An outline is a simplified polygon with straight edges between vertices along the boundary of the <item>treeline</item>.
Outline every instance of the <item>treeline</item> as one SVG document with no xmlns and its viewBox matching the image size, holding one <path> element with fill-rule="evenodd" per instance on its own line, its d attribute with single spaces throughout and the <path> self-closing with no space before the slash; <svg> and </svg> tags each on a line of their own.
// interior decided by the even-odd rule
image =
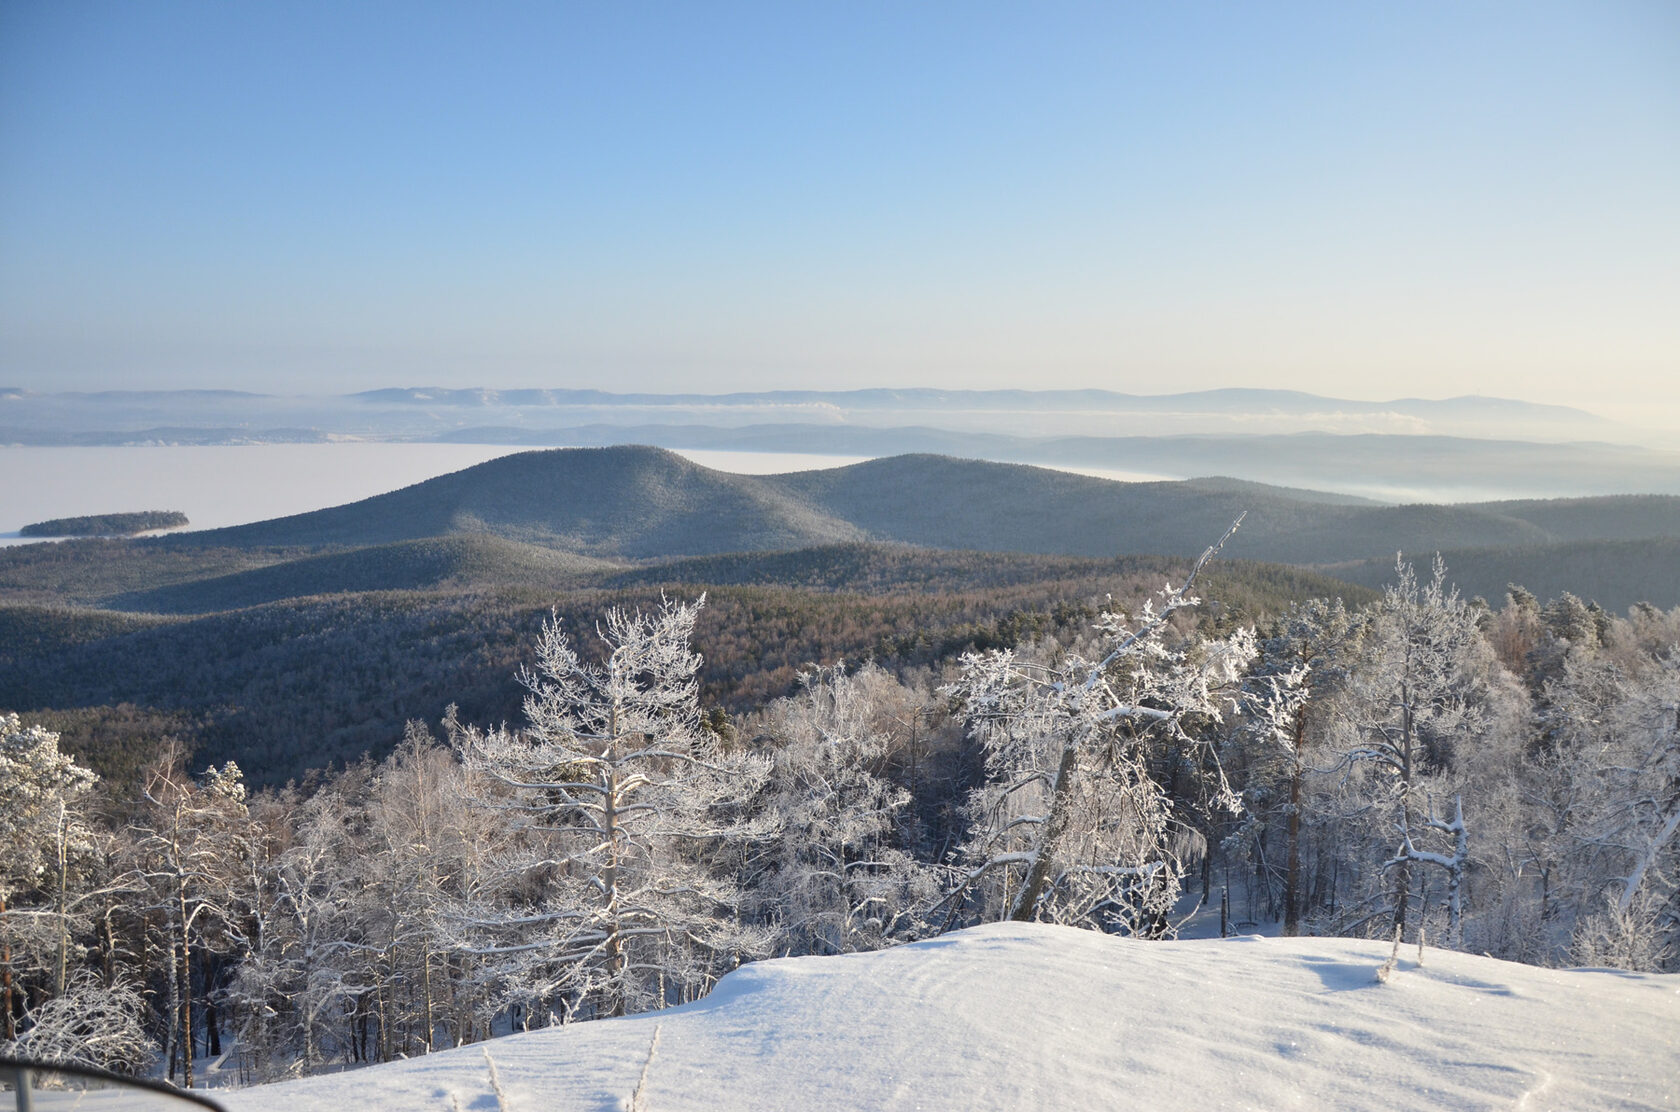
<svg viewBox="0 0 1680 1112">
<path fill-rule="evenodd" d="M 1659 537 L 1627 540 L 1575 540 L 1532 547 L 1449 550 L 1442 553 L 1463 593 L 1500 599 L 1508 582 L 1522 583 L 1542 598 L 1559 596 L 1567 592 L 1592 599 L 1605 608 L 1621 613 L 1644 600 L 1666 607 L 1680 603 L 1680 537 Z M 1351 582 L 1379 588 L 1392 574 L 1391 561 L 1373 560 L 1322 569 Z"/>
<path fill-rule="evenodd" d="M 1441 944 L 1519 961 L 1680 970 L 1680 906 L 1675 883 L 1680 851 L 1680 612 L 1636 605 L 1624 619 L 1568 594 L 1544 604 L 1522 587 L 1512 587 L 1499 610 L 1456 594 L 1437 559 L 1434 578 L 1420 584 L 1404 566 L 1379 605 L 1358 611 L 1320 601 L 1298 608 L 1264 644 L 1258 678 L 1303 668 L 1299 704 L 1287 718 L 1281 745 L 1234 745 L 1225 768 L 1243 787 L 1241 812 L 1219 826 L 1223 870 L 1248 918 L 1283 921 L 1304 933 L 1385 935 L 1411 923 Z"/>
<path fill-rule="evenodd" d="M 1496 610 L 1404 565 L 1376 601 L 1306 600 L 1257 628 L 1195 600 L 1210 587 L 1189 570 L 1176 588 L 1087 611 L 1078 603 L 1015 646 L 965 653 L 959 665 L 897 675 L 880 666 L 807 668 L 791 692 L 739 713 L 701 701 L 707 608 L 652 594 L 603 599 L 586 617 L 552 617 L 520 641 L 516 713 L 505 719 L 451 707 L 431 726 L 411 722 L 394 753 L 298 784 L 251 793 L 232 762 L 187 775 L 180 751 L 165 751 L 117 791 L 65 757 L 53 732 L 13 716 L 1 721 L 0 920 L 8 1049 L 136 1067 L 163 1053 L 174 1076 L 194 1080 L 204 1056 L 223 1057 L 247 1080 L 403 1056 L 515 1030 L 692 1001 L 744 960 L 881 947 L 996 918 L 1043 920 L 1152 938 L 1172 936 L 1199 900 L 1226 889 L 1235 919 L 1281 921 L 1286 933 L 1338 934 L 1455 947 L 1530 962 L 1680 971 L 1680 612 L 1642 607 L 1621 618 L 1566 595 L 1546 603 L 1515 587 Z M 732 599 L 742 622 L 777 624 L 778 597 L 749 591 Z"/>
</svg>

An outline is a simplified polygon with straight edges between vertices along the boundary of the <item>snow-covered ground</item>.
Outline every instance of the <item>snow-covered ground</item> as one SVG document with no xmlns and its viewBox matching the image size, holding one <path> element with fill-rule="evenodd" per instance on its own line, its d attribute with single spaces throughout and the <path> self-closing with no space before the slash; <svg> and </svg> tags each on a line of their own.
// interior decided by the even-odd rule
<svg viewBox="0 0 1680 1112">
<path fill-rule="evenodd" d="M 1154 944 L 1049 926 L 1000 923 L 880 953 L 761 962 L 732 973 L 705 1001 L 668 1011 L 516 1035 L 406 1062 L 225 1094 L 233 1112 L 336 1112 L 621 1110 L 720 1109 L 1644 1109 L 1680 1107 L 1680 976 L 1549 970 L 1444 951 L 1408 952 L 1386 985 L 1374 978 L 1388 947 L 1350 940 L 1241 937 Z"/>
</svg>

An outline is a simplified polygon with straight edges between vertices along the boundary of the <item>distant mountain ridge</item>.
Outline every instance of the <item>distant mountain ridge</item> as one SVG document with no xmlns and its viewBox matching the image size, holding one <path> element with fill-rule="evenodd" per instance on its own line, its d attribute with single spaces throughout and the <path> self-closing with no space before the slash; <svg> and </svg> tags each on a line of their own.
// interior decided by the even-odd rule
<svg viewBox="0 0 1680 1112">
<path fill-rule="evenodd" d="M 1680 494 L 1680 453 L 1591 441 L 1556 443 L 1438 435 L 1309 432 L 1148 436 L 1028 436 L 924 426 L 877 428 L 845 424 L 773 424 L 741 426 L 596 424 L 556 429 L 469 426 L 434 436 L 447 442 L 569 446 L 606 446 L 632 442 L 686 450 L 747 451 L 877 456 L 930 453 L 1045 466 L 1189 476 L 1242 475 L 1299 488 L 1363 486 L 1376 500 L 1389 502 L 1459 500 L 1418 496 L 1418 490 L 1498 491 L 1573 496 L 1624 493 Z"/>
<path fill-rule="evenodd" d="M 1143 394 L 1097 388 L 1067 389 L 955 389 L 924 387 L 887 387 L 834 390 L 774 390 L 722 392 L 619 392 L 590 388 L 514 388 L 418 386 L 369 389 L 335 397 L 364 404 L 406 404 L 452 406 L 678 405 L 831 404 L 845 407 L 894 408 L 945 408 L 955 404 L 1013 410 L 1085 407 L 1163 411 L 1220 410 L 1310 412 L 1327 407 L 1347 411 L 1395 411 L 1420 414 L 1448 410 L 1480 412 L 1530 412 L 1599 420 L 1595 415 L 1575 407 L 1482 395 L 1462 395 L 1440 399 L 1405 397 L 1380 400 L 1352 399 L 1288 389 L 1231 387 L 1160 394 Z M 171 399 L 188 400 L 281 400 L 300 396 L 223 388 L 146 389 L 78 391 L 38 391 L 19 386 L 0 386 L 0 399 L 47 398 L 104 402 Z"/>
<path fill-rule="evenodd" d="M 718 394 L 619 392 L 587 388 L 390 387 L 342 395 L 278 395 L 226 389 L 73 391 L 42 392 L 11 386 L 0 390 L 0 402 L 24 421 L 0 420 L 15 431 L 51 435 L 131 431 L 142 428 L 308 428 L 341 434 L 360 427 L 394 436 L 418 431 L 402 414 L 436 410 L 444 431 L 470 420 L 471 411 L 522 415 L 508 427 L 549 427 L 580 424 L 576 419 L 554 421 L 554 411 L 587 413 L 621 427 L 647 421 L 647 414 L 685 424 L 712 422 L 733 425 L 794 418 L 801 411 L 892 426 L 891 414 L 916 414 L 914 422 L 952 428 L 940 418 L 961 413 L 1041 416 L 1132 415 L 1149 418 L 1202 416 L 1223 421 L 1271 417 L 1408 419 L 1444 427 L 1390 430 L 1448 432 L 1451 426 L 1492 422 L 1495 427 L 1479 435 L 1511 435 L 1515 427 L 1569 429 L 1573 439 L 1624 439 L 1621 425 L 1575 407 L 1475 395 L 1438 399 L 1405 398 L 1365 401 L 1277 389 L 1231 388 L 1152 395 L 1101 389 L 1064 390 L 896 388 L 750 391 Z"/>
<path fill-rule="evenodd" d="M 1158 395 L 1135 394 L 1101 389 L 1049 390 L 996 389 L 878 388 L 833 391 L 781 390 L 711 394 L 618 393 L 594 389 L 522 389 L 408 387 L 371 390 L 345 396 L 364 403 L 452 406 L 552 406 L 617 404 L 638 406 L 737 405 L 832 405 L 843 408 L 926 409 L 973 408 L 1014 411 L 1089 408 L 1151 412 L 1266 412 L 1312 413 L 1328 409 L 1358 413 L 1391 412 L 1422 416 L 1453 412 L 1468 414 L 1528 414 L 1595 422 L 1603 420 L 1578 408 L 1469 394 L 1445 399 L 1400 398 L 1382 401 L 1360 401 L 1282 389 L 1226 388 Z"/>
<path fill-rule="evenodd" d="M 1195 555 L 1240 513 L 1249 515 L 1227 554 L 1251 560 L 1316 565 L 1467 548 L 1523 548 L 1581 539 L 1626 540 L 1680 536 L 1680 496 L 1467 505 L 1388 506 L 1320 500 L 1295 492 L 1234 481 L 1123 483 L 1035 467 L 926 455 L 898 456 L 835 469 L 751 477 L 710 470 L 660 448 L 615 447 L 520 453 L 349 505 L 241 526 L 173 537 L 177 544 L 358 547 L 457 534 L 488 534 L 604 559 L 637 560 L 783 550 L 852 542 L 892 542 L 937 548 L 1097 557 L 1120 554 Z"/>
<path fill-rule="evenodd" d="M 1611 421 L 1571 407 L 1480 396 L 1365 401 L 1270 389 L 1224 389 L 1154 395 L 1105 390 L 956 390 L 917 388 L 657 394 L 567 388 L 527 389 L 395 387 L 342 395 L 268 395 L 228 390 L 0 393 L 0 445 L 86 447 L 330 442 L 345 439 L 385 442 L 441 442 L 587 447 L 638 443 L 689 451 L 760 451 L 855 456 L 931 453 L 1094 471 L 1182 478 L 1220 474 L 1395 503 L 1634 493 L 1680 494 L 1680 456 L 1672 436 Z"/>
<path fill-rule="evenodd" d="M 1385 502 L 1478 500 L 1491 497 L 1604 495 L 1626 493 L 1680 494 L 1680 452 L 1590 441 L 1562 443 L 1440 435 L 1308 432 L 1182 435 L 1038 436 L 915 425 L 878 428 L 844 422 L 720 426 L 688 423 L 543 427 L 477 424 L 436 428 L 395 438 L 408 442 L 573 447 L 602 447 L 633 443 L 683 450 L 862 456 L 940 454 L 1073 469 L 1177 476 L 1236 475 L 1302 490 L 1336 489 L 1341 497 L 1365 497 Z M 145 426 L 127 430 L 67 431 L 0 425 L 0 444 L 84 446 L 192 445 L 329 442 L 342 436 L 303 426 Z"/>
</svg>

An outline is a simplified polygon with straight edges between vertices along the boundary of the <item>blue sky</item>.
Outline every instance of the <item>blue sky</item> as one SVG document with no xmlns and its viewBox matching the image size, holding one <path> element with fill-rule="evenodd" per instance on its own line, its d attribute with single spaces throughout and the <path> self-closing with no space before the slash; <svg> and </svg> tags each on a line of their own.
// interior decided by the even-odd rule
<svg viewBox="0 0 1680 1112">
<path fill-rule="evenodd" d="M 0 7 L 0 382 L 42 390 L 216 385 L 291 393 L 408 384 L 737 390 L 792 386 L 1100 386 L 1137 392 L 1268 385 L 1365 398 L 1485 393 L 1644 411 L 1680 406 L 1680 12 L 1674 3 L 981 4 L 257 3 L 7 0 Z"/>
</svg>

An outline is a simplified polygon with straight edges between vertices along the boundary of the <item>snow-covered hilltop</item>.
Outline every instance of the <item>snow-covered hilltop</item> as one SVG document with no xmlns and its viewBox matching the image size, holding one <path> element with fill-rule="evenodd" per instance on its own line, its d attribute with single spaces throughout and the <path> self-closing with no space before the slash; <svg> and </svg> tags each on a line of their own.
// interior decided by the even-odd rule
<svg viewBox="0 0 1680 1112">
<path fill-rule="evenodd" d="M 1052 925 L 987 925 L 883 952 L 759 962 L 730 974 L 704 1001 L 667 1011 L 530 1032 L 388 1065 L 230 1093 L 225 1100 L 236 1112 L 411 1112 L 415 1110 L 720 1109 L 1392 1109 L 1396 1108 L 1659 1109 L 1680 1107 L 1680 976 L 1544 969 L 1460 953 L 1407 950 L 1388 984 L 1374 977 L 1388 948 L 1372 942 L 1317 938 L 1144 942 Z"/>
</svg>

